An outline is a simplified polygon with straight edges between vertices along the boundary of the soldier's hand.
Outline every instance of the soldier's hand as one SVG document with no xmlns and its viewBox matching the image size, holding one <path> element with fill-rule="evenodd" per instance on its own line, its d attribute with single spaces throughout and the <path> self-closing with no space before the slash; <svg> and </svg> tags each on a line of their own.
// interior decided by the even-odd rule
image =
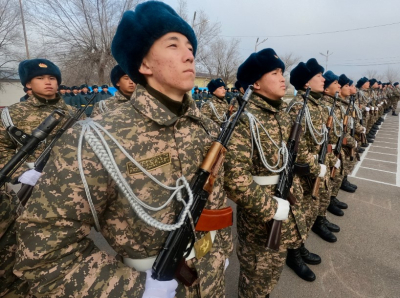
<svg viewBox="0 0 400 298">
<path fill-rule="evenodd" d="M 146 275 L 146 277 L 145 290 L 143 294 L 142 298 L 171 298 L 175 297 L 176 291 L 176 289 L 178 285 L 177 281 L 174 279 L 170 281 L 160 281 L 156 280 L 151 277 L 152 271 L 150 270 L 146 270 L 147 277 Z"/>
<path fill-rule="evenodd" d="M 278 220 L 285 220 L 288 218 L 290 207 L 290 205 L 288 201 L 277 197 L 273 195 L 273 199 L 278 203 L 278 207 L 274 216 L 273 219 Z"/>
<path fill-rule="evenodd" d="M 32 169 L 23 173 L 18 179 L 18 181 L 24 184 L 35 186 L 41 175 L 41 173 L 33 169 Z"/>
<path fill-rule="evenodd" d="M 326 165 L 324 164 L 320 164 L 320 175 L 319 173 L 318 177 L 323 178 L 325 175 L 327 171 Z"/>
<path fill-rule="evenodd" d="M 341 165 L 341 163 L 340 159 L 337 159 L 337 160 L 334 166 L 336 169 L 339 169 Z"/>
</svg>

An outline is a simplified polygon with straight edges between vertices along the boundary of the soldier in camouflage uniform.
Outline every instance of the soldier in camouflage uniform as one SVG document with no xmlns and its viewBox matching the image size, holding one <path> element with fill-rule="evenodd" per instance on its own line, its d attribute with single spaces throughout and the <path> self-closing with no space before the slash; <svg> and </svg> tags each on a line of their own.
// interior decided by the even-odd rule
<svg viewBox="0 0 400 298">
<path fill-rule="evenodd" d="M 368 96 L 369 80 L 365 77 L 358 79 L 356 86 L 358 90 L 356 94 L 356 102 L 359 106 L 359 108 L 362 112 L 363 120 L 363 126 L 366 127 L 366 131 L 368 134 L 368 129 L 372 120 L 371 117 L 371 113 L 372 113 L 370 105 L 370 99 Z M 374 137 L 369 137 L 367 134 L 367 139 L 368 143 L 373 143 L 374 141 Z"/>
<path fill-rule="evenodd" d="M 208 100 L 205 104 L 202 105 L 201 109 L 201 113 L 215 122 L 220 125 L 221 125 L 227 120 L 226 113 L 229 107 L 229 103 L 225 97 L 226 93 L 225 84 L 222 79 L 218 78 L 219 79 L 214 79 L 209 82 L 207 86 L 208 90 L 213 94 L 212 98 Z"/>
<path fill-rule="evenodd" d="M 193 29 L 169 6 L 160 1 L 148 1 L 136 6 L 135 11 L 124 12 L 112 44 L 112 54 L 130 77 L 139 76 L 139 84 L 130 102 L 125 103 L 115 110 L 98 116 L 96 120 L 83 121 L 65 134 L 54 149 L 54 153 L 18 224 L 19 250 L 15 273 L 32 283 L 32 291 L 36 296 L 57 297 L 195 297 L 224 297 L 225 288 L 224 275 L 228 257 L 233 248 L 230 227 L 218 228 L 210 232 L 214 242 L 209 252 L 199 259 L 189 256 L 185 264 L 196 271 L 198 278 L 193 285 L 189 287 L 178 281 L 159 281 L 151 279 L 151 267 L 156 255 L 160 252 L 168 234 L 166 225 L 174 224 L 183 204 L 174 199 L 168 200 L 178 186 L 182 190 L 181 182 L 190 181 L 200 165 L 212 141 L 220 132 L 219 126 L 201 115 L 194 102 L 186 93 L 193 88 L 195 76 L 194 58 L 197 42 Z M 97 226 L 110 244 L 124 259 L 124 263 L 99 250 L 87 236 L 93 224 Z M 212 212 L 226 207 L 226 196 L 222 187 L 223 168 L 221 168 L 205 208 Z M 109 162 L 93 130 L 81 134 L 82 128 L 95 127 L 104 127 L 100 132 L 105 138 L 115 163 Z M 142 205 L 145 210 L 140 211 L 133 197 L 132 193 L 147 206 Z M 82 151 L 78 158 L 77 153 L 82 136 Z M 199 239 L 209 232 L 195 232 Z M 210 222 L 217 227 L 221 223 L 215 220 Z M 121 176 L 112 175 L 108 172 L 120 172 Z M 89 204 L 89 199 L 93 204 L 93 214 Z M 87 181 L 86 192 L 82 177 Z M 80 163 L 84 172 L 80 174 Z M 187 183 L 182 185 L 188 191 Z M 116 142 L 110 140 L 111 135 Z M 148 34 L 141 34 L 145 30 Z"/>
<path fill-rule="evenodd" d="M 315 279 L 315 275 L 304 263 L 300 256 L 298 248 L 307 235 L 306 220 L 302 203 L 302 189 L 297 175 L 291 190 L 297 199 L 297 203 L 289 209 L 288 201 L 274 196 L 276 185 L 279 178 L 279 172 L 285 168 L 284 161 L 285 142 L 287 142 L 292 124 L 290 117 L 285 110 L 287 106 L 281 98 L 285 93 L 285 80 L 282 74 L 285 68 L 283 63 L 272 49 L 265 49 L 257 53 L 252 54 L 239 68 L 237 76 L 242 86 L 254 85 L 254 92 L 246 108 L 247 114 L 234 132 L 229 147 L 225 164 L 226 171 L 225 180 L 225 187 L 229 198 L 236 202 L 237 208 L 238 247 L 237 252 L 240 264 L 239 291 L 239 297 L 267 297 L 278 281 L 285 261 L 288 247 L 291 265 L 302 269 L 304 277 L 311 281 Z M 274 251 L 266 248 L 266 244 L 269 234 L 268 228 L 271 224 L 272 219 L 283 220 L 282 239 L 279 251 Z M 250 129 L 254 125 L 259 128 L 259 136 L 253 136 L 251 130 L 255 133 L 256 129 Z M 318 175 L 318 167 L 313 167 L 311 170 Z M 310 164 L 314 164 L 314 160 L 311 155 L 312 160 L 306 160 Z"/>
<path fill-rule="evenodd" d="M 91 116 L 93 118 L 99 114 L 107 112 L 116 108 L 121 104 L 127 102 L 129 100 L 136 88 L 136 85 L 122 69 L 118 64 L 112 70 L 110 76 L 112 82 L 114 86 L 118 91 L 114 95 L 114 96 L 106 100 L 101 100 L 95 104 Z"/>
<path fill-rule="evenodd" d="M 357 189 L 356 185 L 349 182 L 347 177 L 352 171 L 357 161 L 356 154 L 358 150 L 358 145 L 362 143 L 356 139 L 356 133 L 358 134 L 365 133 L 366 129 L 360 125 L 358 121 L 352 117 L 352 107 L 350 106 L 348 117 L 347 129 L 347 133 L 350 134 L 351 130 L 352 122 L 354 129 L 354 137 L 357 146 L 352 149 L 352 147 L 346 145 L 342 147 L 345 153 L 344 172 L 344 177 L 340 189 L 349 192 L 353 192 Z M 346 75 L 342 74 L 339 78 L 338 82 L 341 87 L 339 92 L 340 106 L 343 116 L 349 108 L 349 102 L 348 98 L 351 96 L 350 79 Z"/>
<path fill-rule="evenodd" d="M 332 71 L 327 71 L 324 75 L 325 80 L 324 89 L 324 95 L 322 98 L 322 103 L 325 107 L 327 113 L 329 113 L 330 109 L 334 108 L 334 118 L 333 125 L 329 135 L 329 141 L 334 151 L 335 150 L 338 139 L 343 132 L 342 122 L 344 115 L 340 108 L 340 99 L 337 100 L 335 107 L 333 105 L 335 93 L 340 91 L 340 86 L 338 82 L 339 77 L 335 75 Z M 332 185 L 331 201 L 328 210 L 335 215 L 343 217 L 344 213 L 341 209 L 347 209 L 347 204 L 338 200 L 337 196 L 344 177 L 344 171 L 345 153 L 342 146 L 339 156 L 341 163 L 340 168 L 336 169 L 336 174 L 333 178 Z M 350 148 L 356 147 L 356 141 L 347 133 L 345 136 L 345 140 Z"/>
<path fill-rule="evenodd" d="M 392 115 L 394 116 L 398 116 L 398 114 L 396 114 L 396 110 L 397 108 L 398 102 L 400 99 L 400 87 L 399 82 L 396 82 L 392 85 L 395 87 L 391 89 L 392 91 L 391 103 L 392 109 Z"/>
<path fill-rule="evenodd" d="M 0 169 L 4 166 L 22 146 L 7 131 L 7 127 L 14 125 L 29 135 L 36 127 L 56 109 L 64 111 L 67 117 L 74 112 L 74 109 L 66 105 L 65 103 L 57 92 L 58 86 L 61 81 L 61 73 L 57 66 L 45 59 L 34 59 L 21 62 L 19 66 L 19 72 L 21 83 L 31 89 L 33 93 L 25 102 L 17 103 L 2 110 L 2 125 L 0 125 Z M 1 190 L 0 213 L 0 237 L 2 245 L 0 251 L 0 297 L 29 297 L 29 288 L 27 283 L 17 278 L 12 272 L 15 261 L 15 254 L 17 243 L 15 224 L 15 219 L 19 216 L 18 210 L 19 200 L 13 191 L 6 185 L 8 190 Z M 31 156 L 29 156 L 26 163 L 22 166 L 13 174 L 12 178 L 19 178 L 20 182 L 27 183 L 27 179 L 33 176 L 39 176 L 35 170 L 30 170 L 21 175 L 25 171 L 33 167 L 34 162 L 42 152 L 47 144 L 54 136 L 56 131 L 66 119 L 53 130 L 53 131 Z M 17 189 L 20 184 L 13 187 Z"/>
<path fill-rule="evenodd" d="M 301 63 L 292 70 L 290 76 L 290 82 L 298 91 L 297 96 L 289 103 L 289 112 L 294 120 L 304 103 L 302 96 L 305 92 L 306 87 L 310 87 L 311 90 L 307 105 L 309 112 L 309 119 L 306 114 L 303 124 L 304 137 L 309 153 L 317 157 L 320 152 L 322 142 L 326 139 L 324 131 L 328 115 L 320 103 L 320 99 L 324 90 L 324 84 L 325 80 L 323 76 L 324 68 L 317 62 L 315 58 L 310 58 L 306 64 Z M 331 242 L 336 242 L 338 238 L 331 232 L 339 232 L 340 228 L 335 224 L 329 222 L 326 216 L 327 209 L 330 203 L 330 195 L 331 191 L 330 182 L 330 171 L 326 171 L 325 177 L 320 177 L 319 194 L 318 199 L 312 198 L 312 192 L 316 177 L 302 177 L 301 181 L 304 193 L 304 201 L 309 202 L 310 208 L 306 209 L 307 221 L 307 228 L 311 229 L 319 236 L 326 241 Z M 334 167 L 338 159 L 331 153 L 327 153 L 325 160 L 325 165 L 327 169 Z M 316 264 L 320 262 L 320 259 L 307 257 L 307 253 L 302 246 L 302 255 L 305 262 L 309 264 Z"/>
</svg>

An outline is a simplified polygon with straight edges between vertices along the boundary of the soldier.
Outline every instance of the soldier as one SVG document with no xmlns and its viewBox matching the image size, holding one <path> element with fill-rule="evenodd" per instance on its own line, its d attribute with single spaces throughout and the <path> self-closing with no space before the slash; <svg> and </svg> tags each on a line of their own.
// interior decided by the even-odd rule
<svg viewBox="0 0 400 298">
<path fill-rule="evenodd" d="M 91 96 L 90 95 L 89 89 L 87 84 L 82 84 L 80 87 L 81 91 L 78 95 L 75 101 L 76 105 L 76 108 L 80 109 L 86 106 Z M 94 103 L 90 103 L 92 104 L 89 104 L 85 111 L 86 116 L 88 117 L 91 115 L 93 108 Z"/>
<path fill-rule="evenodd" d="M 66 96 L 69 97 L 71 96 L 71 88 L 67 86 L 66 89 Z"/>
<path fill-rule="evenodd" d="M 292 119 L 295 119 L 299 111 L 303 106 L 304 101 L 302 97 L 307 87 L 312 88 L 307 103 L 308 114 L 306 113 L 305 121 L 303 127 L 304 137 L 308 150 L 309 154 L 316 156 L 320 155 L 321 145 L 328 140 L 325 131 L 328 114 L 322 106 L 320 101 L 324 87 L 325 80 L 323 76 L 324 68 L 319 64 L 315 58 L 311 58 L 305 63 L 301 62 L 290 72 L 290 82 L 298 91 L 295 98 L 290 103 L 288 109 Z M 331 232 L 340 232 L 339 226 L 328 221 L 326 217 L 327 209 L 330 203 L 331 186 L 330 185 L 330 171 L 326 171 L 325 176 L 319 178 L 319 194 L 318 198 L 313 198 L 313 186 L 317 181 L 315 176 L 303 177 L 300 179 L 303 189 L 303 200 L 309 204 L 309 208 L 305 210 L 307 218 L 307 227 L 308 231 L 312 228 L 313 231 L 324 240 L 328 242 L 336 242 L 338 238 Z M 325 168 L 340 167 L 340 161 L 331 153 L 327 153 L 325 160 Z M 308 257 L 304 245 L 301 246 L 301 253 L 304 261 L 309 264 L 317 264 L 321 262 L 321 258 L 315 258 L 313 253 Z"/>
<path fill-rule="evenodd" d="M 108 86 L 109 85 L 105 84 L 101 86 L 102 90 L 100 93 L 101 95 L 101 100 L 104 100 L 109 98 L 113 96 L 112 95 L 108 90 Z"/>
<path fill-rule="evenodd" d="M 32 94 L 32 90 L 28 88 L 25 85 L 23 89 L 26 94 L 22 97 L 20 98 L 20 102 L 23 102 L 27 100 Z"/>
<path fill-rule="evenodd" d="M 334 150 L 337 144 L 338 139 L 343 132 L 342 120 L 344 119 L 344 114 L 340 108 L 340 99 L 336 101 L 335 107 L 333 105 L 335 93 L 340 91 L 340 86 L 338 82 L 339 77 L 335 75 L 332 71 L 327 71 L 324 75 L 325 80 L 324 87 L 324 95 L 322 98 L 322 102 L 328 113 L 332 108 L 334 109 L 333 126 L 330 132 L 329 137 L 330 144 L 332 144 L 332 149 Z M 341 210 L 348 208 L 347 204 L 338 200 L 337 196 L 344 177 L 344 171 L 345 153 L 342 147 L 338 157 L 340 158 L 341 162 L 340 168 L 338 168 L 334 177 L 331 177 L 332 181 L 332 191 L 329 205 L 327 210 L 333 214 L 339 216 L 343 216 L 344 212 Z M 345 137 L 347 144 L 350 148 L 356 147 L 356 141 L 347 133 Z M 348 190 L 354 192 L 354 188 Z"/>
<path fill-rule="evenodd" d="M 394 88 L 391 87 L 391 85 L 390 84 L 390 88 L 392 88 L 393 93 L 392 98 L 391 107 L 392 105 L 392 116 L 398 116 L 398 114 L 396 114 L 396 110 L 397 108 L 398 102 L 400 99 L 400 89 L 399 82 L 396 82 L 393 84 Z"/>
<path fill-rule="evenodd" d="M 207 102 L 208 100 L 208 93 L 206 89 L 202 89 L 204 90 L 201 92 L 202 101 L 204 102 Z"/>
<path fill-rule="evenodd" d="M 226 91 L 225 98 L 229 105 L 231 101 L 234 97 L 232 91 L 231 93 L 229 88 L 226 88 Z"/>
<path fill-rule="evenodd" d="M 209 118 L 215 122 L 219 125 L 222 125 L 226 120 L 227 122 L 227 117 L 226 113 L 229 107 L 229 104 L 225 96 L 226 94 L 225 84 L 221 78 L 217 78 L 219 79 L 214 79 L 209 82 L 207 86 L 208 90 L 213 94 L 213 97 L 204 104 L 201 109 L 202 114 Z"/>
<path fill-rule="evenodd" d="M 201 95 L 199 91 L 199 87 L 198 89 L 197 85 L 194 89 L 194 93 L 192 95 L 193 100 L 195 101 L 198 108 L 200 109 L 202 104 L 202 99 Z"/>
<path fill-rule="evenodd" d="M 66 92 L 66 86 L 64 85 L 60 85 L 59 88 L 59 92 L 60 96 L 64 99 Z"/>
<path fill-rule="evenodd" d="M 273 49 L 264 49 L 259 52 L 251 54 L 238 69 L 237 77 L 242 86 L 254 85 L 254 92 L 246 108 L 248 117 L 243 117 L 243 121 L 234 132 L 228 149 L 226 163 L 225 188 L 230 198 L 237 203 L 238 246 L 237 251 L 240 264 L 239 291 L 239 297 L 267 297 L 278 281 L 285 262 L 287 251 L 288 255 L 287 263 L 294 271 L 301 273 L 302 277 L 309 281 L 315 280 L 315 275 L 305 264 L 302 259 L 298 248 L 306 237 L 307 231 L 304 212 L 302 210 L 302 191 L 298 178 L 294 178 L 292 190 L 297 199 L 297 203 L 290 209 L 288 201 L 275 196 L 275 190 L 279 177 L 279 173 L 285 169 L 286 151 L 286 143 L 288 139 L 292 123 L 290 117 L 285 111 L 287 105 L 282 101 L 286 88 L 283 74 L 285 67 L 283 61 L 278 57 Z M 268 229 L 272 220 L 282 220 L 282 241 L 278 251 L 267 250 L 266 245 L 269 234 Z M 310 170 L 318 176 L 319 167 L 315 166 Z M 314 165 L 314 156 L 306 162 Z"/>
<path fill-rule="evenodd" d="M 31 283 L 33 295 L 52 297 L 163 297 L 224 297 L 225 288 L 224 273 L 228 255 L 232 252 L 232 241 L 229 223 L 232 219 L 232 212 L 222 218 L 215 215 L 217 209 L 226 207 L 226 196 L 222 188 L 223 167 L 219 173 L 205 207 L 216 217 L 208 221 L 214 232 L 195 232 L 198 239 L 211 234 L 212 248 L 200 259 L 188 257 L 185 264 L 197 273 L 198 278 L 192 286 L 186 286 L 179 281 L 158 281 L 152 279 L 150 270 L 155 257 L 161 250 L 169 230 L 175 228 L 174 224 L 183 204 L 174 199 L 176 193 L 190 191 L 185 181 L 190 181 L 199 167 L 211 141 L 220 133 L 220 128 L 207 118 L 203 118 L 192 99 L 186 94 L 194 87 L 195 73 L 195 56 L 197 43 L 194 31 L 172 8 L 160 1 L 148 1 L 136 6 L 135 11 L 125 12 L 118 26 L 111 48 L 113 56 L 130 77 L 138 77 L 138 86 L 130 101 L 115 110 L 97 117 L 96 121 L 91 120 L 77 124 L 60 139 L 37 187 L 34 191 L 24 213 L 18 221 L 19 251 L 15 272 Z M 87 236 L 92 225 L 97 226 L 111 245 L 124 259 L 124 263 L 98 250 Z M 105 155 L 99 159 L 96 154 L 102 145 L 94 140 L 98 137 L 88 131 L 81 135 L 82 128 L 96 128 L 104 137 L 115 164 Z M 122 189 L 116 186 L 115 178 Z"/>
<path fill-rule="evenodd" d="M 363 122 L 363 126 L 366 127 L 366 132 L 368 132 L 368 127 L 370 127 L 369 123 L 372 121 L 371 118 L 371 113 L 370 100 L 367 93 L 370 84 L 368 78 L 364 77 L 358 80 L 356 86 L 358 90 L 356 96 L 356 101 L 359 106 L 359 109 L 362 110 Z M 374 141 L 374 137 L 372 136 L 368 136 L 367 134 L 367 139 L 368 143 L 373 143 Z"/>
<path fill-rule="evenodd" d="M 243 96 L 245 91 L 243 87 L 241 86 L 239 81 L 236 81 L 235 84 L 235 86 L 238 91 L 238 97 L 241 93 Z"/>
<path fill-rule="evenodd" d="M 107 100 L 102 100 L 95 104 L 91 117 L 94 117 L 101 113 L 104 113 L 116 109 L 119 105 L 128 102 L 136 88 L 136 85 L 122 69 L 118 64 L 112 70 L 110 76 L 113 85 L 118 91 L 114 95 Z"/>
<path fill-rule="evenodd" d="M 94 85 L 92 86 L 92 90 L 91 94 L 98 94 L 99 93 L 98 89 L 98 85 Z"/>
<path fill-rule="evenodd" d="M 61 74 L 59 69 L 55 64 L 48 60 L 44 59 L 23 60 L 19 65 L 19 74 L 22 85 L 32 90 L 33 94 L 24 102 L 17 103 L 3 109 L 1 116 L 2 120 L 2 125 L 0 125 L 0 169 L 4 166 L 22 146 L 18 141 L 8 134 L 7 129 L 11 124 L 29 134 L 56 109 L 62 110 L 68 115 L 74 112 L 72 108 L 66 105 L 57 92 L 58 86 L 61 82 Z M 2 245 L 0 251 L 0 298 L 7 293 L 7 297 L 25 297 L 29 290 L 27 283 L 20 280 L 12 273 L 12 269 L 15 262 L 16 240 L 15 233 L 15 220 L 18 216 L 17 211 L 19 204 L 19 200 L 13 192 L 6 193 L 2 192 L 0 205 L 0 236 Z M 33 169 L 33 164 L 45 148 L 46 142 L 43 142 L 38 148 L 13 175 L 12 178 L 18 178 L 18 181 L 29 185 L 41 175 Z M 46 139 L 48 143 L 54 137 L 55 133 L 65 120 L 65 118 L 53 131 Z M 27 169 L 31 169 L 24 173 Z"/>
<path fill-rule="evenodd" d="M 71 88 L 72 92 L 70 94 L 70 105 L 76 108 L 78 107 L 78 94 L 79 96 L 78 87 L 76 86 L 72 86 Z"/>
</svg>

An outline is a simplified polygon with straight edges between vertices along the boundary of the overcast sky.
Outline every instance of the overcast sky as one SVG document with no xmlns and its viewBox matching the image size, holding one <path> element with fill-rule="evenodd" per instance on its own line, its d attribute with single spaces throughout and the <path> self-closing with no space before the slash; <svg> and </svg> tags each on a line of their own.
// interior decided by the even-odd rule
<svg viewBox="0 0 400 298">
<path fill-rule="evenodd" d="M 389 66 L 400 73 L 400 2 L 396 0 L 352 0 L 338 0 L 334 1 L 318 0 L 207 0 L 187 0 L 189 19 L 193 16 L 194 11 L 202 10 L 206 12 L 211 22 L 221 22 L 221 35 L 227 38 L 234 37 L 240 40 L 240 52 L 244 61 L 253 51 L 257 37 L 261 40 L 268 38 L 268 40 L 258 47 L 258 50 L 269 47 L 273 48 L 279 56 L 291 52 L 301 57 L 303 62 L 314 56 L 325 68 L 325 58 L 319 53 L 334 53 L 329 57 L 328 69 L 339 75 L 344 73 L 357 81 L 368 69 L 375 69 L 383 74 Z M 380 27 L 326 34 L 311 34 L 323 32 L 340 31 L 375 26 Z M 178 5 L 178 0 L 163 0 L 176 9 Z M 284 35 L 300 35 L 296 36 L 277 37 Z"/>
</svg>

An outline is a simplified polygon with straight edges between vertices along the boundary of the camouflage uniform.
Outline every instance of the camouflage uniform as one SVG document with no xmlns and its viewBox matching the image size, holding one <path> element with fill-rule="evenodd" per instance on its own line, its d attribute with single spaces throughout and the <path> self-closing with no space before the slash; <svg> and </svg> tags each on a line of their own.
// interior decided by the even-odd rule
<svg viewBox="0 0 400 298">
<path fill-rule="evenodd" d="M 398 102 L 400 99 L 400 88 L 397 86 L 393 88 L 392 91 L 391 104 L 394 110 L 398 109 L 397 108 Z"/>
<path fill-rule="evenodd" d="M 31 134 L 33 129 L 35 129 L 48 116 L 55 110 L 58 109 L 63 111 L 67 114 L 62 121 L 52 132 L 46 139 L 46 141 L 51 141 L 57 131 L 70 115 L 72 115 L 76 110 L 70 106 L 66 105 L 64 101 L 60 97 L 58 93 L 55 100 L 47 101 L 45 99 L 41 99 L 34 95 L 30 96 L 28 100 L 24 102 L 14 104 L 8 107 L 9 114 L 14 125 L 28 134 Z M 0 125 L 0 168 L 3 168 L 6 163 L 10 160 L 19 148 L 22 146 L 14 140 L 8 133 L 3 120 L 3 125 Z M 26 161 L 26 163 L 33 163 L 39 156 L 46 146 L 46 142 L 42 142 L 38 147 L 34 154 L 29 157 Z M 14 173 L 13 177 L 17 177 L 29 168 L 22 166 Z"/>
<path fill-rule="evenodd" d="M 342 149 L 340 154 L 341 164 L 340 169 L 337 169 L 334 177 L 332 183 L 332 191 L 331 196 L 336 197 L 338 193 L 344 177 L 344 169 L 346 166 L 346 162 L 344 148 L 342 145 Z M 340 124 L 333 120 L 333 126 L 331 130 L 330 129 L 329 140 L 331 145 L 336 146 L 339 137 L 335 134 L 340 134 L 342 130 L 341 129 Z M 340 98 L 336 102 L 336 106 L 334 111 L 334 115 L 336 115 L 336 119 L 340 122 L 342 122 L 344 115 L 340 108 Z M 331 109 L 333 105 L 334 99 L 332 96 L 324 95 L 321 100 L 323 105 Z M 355 140 L 347 133 L 345 137 L 347 142 L 347 146 L 351 148 L 355 147 Z M 329 115 L 328 109 L 325 110 Z"/>
<path fill-rule="evenodd" d="M 304 207 L 307 217 L 307 228 L 310 230 L 317 216 L 325 216 L 330 202 L 330 172 L 328 171 L 323 179 L 320 179 L 319 199 L 315 200 L 312 197 L 312 192 L 315 178 L 318 176 L 320 170 L 314 169 L 311 173 L 310 177 L 303 177 L 300 179 L 303 189 L 304 201 L 309 202 L 309 208 Z M 328 116 L 324 108 L 320 105 L 320 101 L 317 94 L 314 94 L 315 98 L 311 95 L 308 97 L 307 105 L 310 112 L 310 117 L 314 127 L 319 133 L 322 129 L 322 125 L 326 123 Z M 308 126 L 305 126 L 305 121 L 302 123 L 304 135 L 302 137 L 305 141 L 309 154 L 316 156 L 320 153 L 321 145 L 316 144 L 311 134 Z M 295 98 L 293 98 L 289 105 L 291 108 L 289 112 L 294 121 L 303 105 L 304 100 L 302 96 L 305 92 L 303 90 L 299 90 Z M 325 164 L 328 169 L 334 165 L 337 160 L 333 153 L 327 153 L 325 161 Z M 322 136 L 315 135 L 317 141 L 322 141 Z M 301 162 L 301 158 L 297 161 Z"/>
<path fill-rule="evenodd" d="M 103 100 L 99 102 L 95 103 L 91 116 L 92 118 L 100 114 L 116 109 L 119 105 L 128 101 L 130 100 L 124 96 L 120 91 L 117 91 L 114 95 L 114 96 L 107 99 L 108 100 Z M 101 105 L 104 105 L 102 108 Z M 105 109 L 104 108 L 105 105 Z"/>
<path fill-rule="evenodd" d="M 367 90 L 363 90 L 359 89 L 356 95 L 356 104 L 359 104 L 359 108 L 362 110 L 363 120 L 363 126 L 366 127 L 366 133 L 368 133 L 373 124 L 372 122 L 371 111 L 366 111 L 366 106 L 370 107 L 370 100 L 366 91 Z"/>
<path fill-rule="evenodd" d="M 225 121 L 226 121 L 226 112 L 228 111 L 229 105 L 229 104 L 225 98 L 221 99 L 215 96 L 211 96 L 213 97 L 205 103 L 201 108 L 201 113 L 215 122 L 220 125 Z M 212 104 L 218 114 L 215 113 L 211 106 Z"/>
<path fill-rule="evenodd" d="M 299 179 L 295 176 L 292 192 L 297 198 L 297 203 L 291 209 L 288 220 L 284 221 L 282 225 L 282 236 L 280 248 L 278 252 L 273 251 L 266 248 L 266 243 L 269 235 L 268 228 L 277 208 L 277 202 L 271 198 L 275 192 L 276 185 L 259 185 L 254 181 L 253 176 L 273 176 L 278 175 L 269 171 L 263 164 L 260 158 L 260 154 L 257 149 L 252 147 L 252 140 L 248 118 L 244 116 L 241 122 L 235 130 L 231 139 L 225 165 L 225 185 L 228 195 L 237 205 L 238 248 L 237 252 L 240 263 L 239 292 L 239 297 L 264 297 L 271 292 L 278 281 L 286 258 L 287 248 L 299 247 L 302 241 L 306 238 L 307 230 L 302 198 L 302 190 Z M 287 105 L 283 102 L 277 110 L 259 96 L 253 93 L 246 109 L 258 119 L 275 142 L 280 145 L 282 141 L 287 142 L 291 127 L 291 118 L 285 111 Z M 265 133 L 260 129 L 260 136 L 265 156 L 269 164 L 275 164 L 278 160 L 277 149 Z M 278 166 L 282 167 L 282 157 Z"/>
<path fill-rule="evenodd" d="M 94 223 L 78 168 L 77 155 L 78 140 L 81 130 L 80 125 L 75 125 L 58 143 L 32 196 L 18 222 L 19 250 L 15 273 L 32 283 L 32 291 L 36 297 L 142 297 L 147 273 L 136 271 L 97 248 L 87 236 Z M 106 128 L 128 153 L 164 185 L 175 185 L 175 181 L 183 175 L 190 181 L 194 175 L 207 151 L 206 147 L 219 132 L 219 128 L 210 120 L 202 117 L 193 100 L 185 95 L 181 116 L 176 115 L 139 84 L 130 101 L 121 105 L 118 109 L 98 116 L 96 122 Z M 145 224 L 132 209 L 128 201 L 121 193 L 111 177 L 86 141 L 83 140 L 82 161 L 93 202 L 99 218 L 102 234 L 117 253 L 123 257 L 141 259 L 158 255 L 169 232 L 162 231 Z M 186 287 L 179 283 L 176 297 L 224 297 L 224 267 L 226 259 L 233 250 L 230 227 L 217 231 L 211 251 L 199 260 L 194 258 L 187 262 L 189 266 L 195 268 L 199 276 L 195 286 Z M 142 201 L 155 207 L 163 205 L 172 192 L 155 183 L 130 162 L 128 158 L 113 143 L 109 145 L 119 169 L 133 191 Z M 205 208 L 210 209 L 220 209 L 226 206 L 226 196 L 222 187 L 223 168 L 220 172 Z M 161 211 L 147 211 L 154 218 L 167 224 L 173 223 L 183 205 L 174 200 Z M 197 232 L 199 238 L 205 233 Z"/>
</svg>

